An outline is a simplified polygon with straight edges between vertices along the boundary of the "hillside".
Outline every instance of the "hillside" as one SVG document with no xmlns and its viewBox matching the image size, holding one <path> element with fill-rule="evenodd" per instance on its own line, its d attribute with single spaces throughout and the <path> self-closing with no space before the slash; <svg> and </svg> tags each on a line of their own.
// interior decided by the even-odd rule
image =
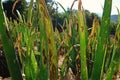
<svg viewBox="0 0 120 80">
<path fill-rule="evenodd" d="M 116 22 L 118 19 L 118 15 L 111 15 L 111 22 Z"/>
</svg>

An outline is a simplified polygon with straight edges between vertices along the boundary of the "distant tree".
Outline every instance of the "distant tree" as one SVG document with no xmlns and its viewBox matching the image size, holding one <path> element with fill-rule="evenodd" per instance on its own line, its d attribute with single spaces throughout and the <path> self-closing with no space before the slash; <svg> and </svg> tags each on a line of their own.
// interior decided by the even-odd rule
<svg viewBox="0 0 120 80">
<path fill-rule="evenodd" d="M 45 0 L 45 1 L 47 4 L 53 2 L 53 0 Z"/>
<path fill-rule="evenodd" d="M 99 20 L 100 22 L 100 19 L 97 14 L 93 13 L 89 12 L 91 11 L 85 10 L 86 23 L 88 27 L 92 27 L 94 17 L 96 16 Z"/>
</svg>

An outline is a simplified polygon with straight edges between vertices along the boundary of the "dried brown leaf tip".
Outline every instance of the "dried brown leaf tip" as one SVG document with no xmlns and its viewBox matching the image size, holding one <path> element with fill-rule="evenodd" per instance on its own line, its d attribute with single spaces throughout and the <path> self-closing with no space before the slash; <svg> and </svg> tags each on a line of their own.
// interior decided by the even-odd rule
<svg viewBox="0 0 120 80">
<path fill-rule="evenodd" d="M 82 8 L 82 1 L 80 0 L 78 0 L 78 10 L 81 10 Z"/>
<path fill-rule="evenodd" d="M 12 9 L 12 13 L 17 19 L 17 17 L 14 12 L 14 10 L 18 2 L 20 2 L 20 0 L 16 0 L 13 5 Z"/>
</svg>

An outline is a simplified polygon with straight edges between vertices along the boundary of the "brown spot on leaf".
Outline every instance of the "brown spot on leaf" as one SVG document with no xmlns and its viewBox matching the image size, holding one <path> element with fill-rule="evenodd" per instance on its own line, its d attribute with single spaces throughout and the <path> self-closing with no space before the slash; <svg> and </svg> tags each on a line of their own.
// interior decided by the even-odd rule
<svg viewBox="0 0 120 80">
<path fill-rule="evenodd" d="M 43 49 L 42 54 L 43 54 L 43 58 L 44 64 L 47 64 L 47 59 L 45 49 Z"/>
<path fill-rule="evenodd" d="M 54 64 L 50 66 L 50 80 L 56 80 L 57 74 L 57 66 L 56 68 Z"/>
<path fill-rule="evenodd" d="M 82 33 L 84 30 L 84 26 L 81 26 Z"/>
<path fill-rule="evenodd" d="M 48 43 L 51 44 L 51 40 L 52 39 L 48 38 Z"/>
</svg>

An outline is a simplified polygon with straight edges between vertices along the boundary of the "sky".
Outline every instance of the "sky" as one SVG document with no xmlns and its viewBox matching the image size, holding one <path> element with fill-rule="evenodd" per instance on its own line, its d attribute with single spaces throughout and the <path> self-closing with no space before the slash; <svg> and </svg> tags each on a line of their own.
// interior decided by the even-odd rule
<svg viewBox="0 0 120 80">
<path fill-rule="evenodd" d="M 104 7 L 104 1 L 106 0 L 82 0 L 82 2 L 83 8 L 89 10 L 91 12 L 97 13 L 98 14 L 102 14 L 103 10 L 102 8 Z M 113 0 L 112 4 L 113 2 L 112 6 L 112 10 L 111 14 L 114 15 L 112 14 L 117 14 L 117 9 L 116 8 L 117 6 L 120 11 L 120 0 Z M 56 1 L 62 4 L 65 9 L 70 8 L 72 3 L 74 0 L 53 0 Z M 78 1 L 76 1 L 73 7 L 73 9 L 77 9 L 78 5 Z M 63 12 L 61 11 L 63 11 L 59 6 L 59 11 Z"/>
</svg>

